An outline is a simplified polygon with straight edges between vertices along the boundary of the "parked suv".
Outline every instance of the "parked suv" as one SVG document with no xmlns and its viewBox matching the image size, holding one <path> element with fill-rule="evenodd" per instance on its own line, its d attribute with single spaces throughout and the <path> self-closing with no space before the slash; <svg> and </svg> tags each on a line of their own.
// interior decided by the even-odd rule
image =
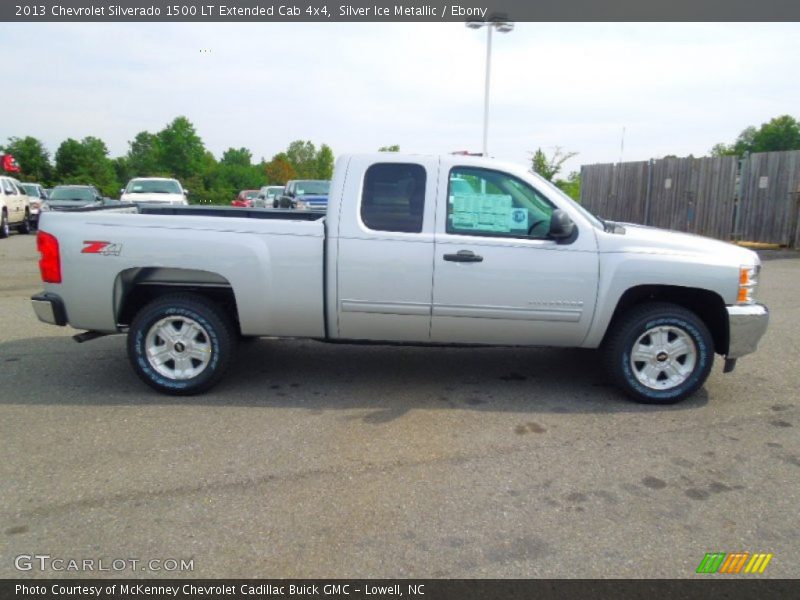
<svg viewBox="0 0 800 600">
<path fill-rule="evenodd" d="M 15 228 L 21 233 L 28 234 L 31 230 L 31 214 L 29 198 L 19 181 L 11 177 L 5 176 L 0 176 L 0 238 L 8 238 L 11 228 Z"/>
<path fill-rule="evenodd" d="M 52 189 L 47 200 L 43 202 L 40 208 L 41 212 L 67 210 L 79 208 L 96 207 L 118 204 L 121 202 L 104 197 L 97 188 L 91 185 L 61 185 Z"/>
<path fill-rule="evenodd" d="M 324 180 L 290 180 L 286 185 L 283 194 L 273 201 L 273 208 L 293 208 L 303 210 L 325 210 L 327 207 L 330 181 Z"/>
<path fill-rule="evenodd" d="M 120 201 L 129 203 L 138 202 L 184 205 L 188 204 L 187 198 L 188 190 L 183 189 L 179 181 L 173 179 L 152 177 L 154 178 L 133 178 L 121 192 Z"/>
</svg>

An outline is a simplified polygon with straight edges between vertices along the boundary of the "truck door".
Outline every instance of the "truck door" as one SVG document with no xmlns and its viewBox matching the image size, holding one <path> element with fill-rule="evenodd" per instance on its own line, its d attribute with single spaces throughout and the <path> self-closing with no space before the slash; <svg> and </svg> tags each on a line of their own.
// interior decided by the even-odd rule
<svg viewBox="0 0 800 600">
<path fill-rule="evenodd" d="M 499 171 L 473 166 L 442 166 L 439 189 L 448 191 L 439 201 L 436 231 L 431 339 L 436 342 L 571 346 L 579 345 L 587 333 L 593 315 L 598 281 L 598 258 L 594 233 L 589 226 L 578 227 L 577 238 L 560 244 L 547 238 L 554 203 L 523 178 Z"/>
<path fill-rule="evenodd" d="M 337 332 L 339 338 L 390 341 L 429 341 L 432 297 L 433 253 L 433 230 L 439 159 L 427 157 L 394 159 L 388 156 L 375 161 L 375 157 L 353 157 L 348 166 L 339 211 L 336 269 Z"/>
</svg>

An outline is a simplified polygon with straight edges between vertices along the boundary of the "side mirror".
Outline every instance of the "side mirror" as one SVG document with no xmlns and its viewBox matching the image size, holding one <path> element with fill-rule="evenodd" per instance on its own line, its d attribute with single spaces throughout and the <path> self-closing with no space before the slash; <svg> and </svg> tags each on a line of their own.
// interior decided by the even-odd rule
<svg viewBox="0 0 800 600">
<path fill-rule="evenodd" d="M 557 209 L 552 212 L 549 232 L 549 236 L 553 239 L 558 240 L 564 239 L 569 237 L 573 234 L 575 226 L 573 221 L 567 213 L 560 209 Z"/>
<path fill-rule="evenodd" d="M 123 187 L 121 190 L 120 188 L 120 193 L 121 195 L 125 193 L 125 189 Z"/>
<path fill-rule="evenodd" d="M 184 189 L 183 192 L 184 195 L 187 196 L 191 193 L 190 192 L 188 189 Z"/>
</svg>

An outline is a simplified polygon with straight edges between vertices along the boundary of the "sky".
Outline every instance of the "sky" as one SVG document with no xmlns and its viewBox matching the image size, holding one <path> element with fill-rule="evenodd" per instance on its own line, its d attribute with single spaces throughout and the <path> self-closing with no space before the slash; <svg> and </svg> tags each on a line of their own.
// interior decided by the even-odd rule
<svg viewBox="0 0 800 600">
<path fill-rule="evenodd" d="M 412 153 L 481 152 L 483 129 L 486 33 L 457 23 L 254 23 L 250 24 L 94 23 L 0 23 L 0 42 L 5 52 L 0 140 L 31 135 L 43 141 L 52 155 L 64 139 L 96 136 L 107 142 L 112 158 L 127 153 L 129 140 L 142 130 L 157 132 L 178 115 L 188 116 L 206 145 L 218 158 L 228 147 L 248 147 L 255 159 L 270 158 L 297 138 L 330 145 L 335 153 L 368 152 L 393 143 Z M 579 153 L 565 164 L 561 176 L 586 164 L 650 159 L 668 155 L 704 155 L 718 142 L 732 143 L 741 130 L 786 113 L 800 119 L 800 23 L 751 24 L 650 23 L 517 23 L 514 32 L 493 37 L 489 133 L 490 155 L 526 165 L 537 148 Z"/>
</svg>

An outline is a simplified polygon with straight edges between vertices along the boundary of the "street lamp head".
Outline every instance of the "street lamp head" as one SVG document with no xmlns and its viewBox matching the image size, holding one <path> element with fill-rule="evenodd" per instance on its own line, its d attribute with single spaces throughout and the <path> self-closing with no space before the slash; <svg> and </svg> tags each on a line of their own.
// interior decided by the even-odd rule
<svg viewBox="0 0 800 600">
<path fill-rule="evenodd" d="M 514 30 L 514 22 L 496 22 L 492 24 L 498 32 L 503 33 L 508 33 Z"/>
<path fill-rule="evenodd" d="M 469 28 L 474 29 L 479 29 L 488 24 L 487 22 L 480 21 L 474 20 L 470 20 L 466 22 L 466 26 Z"/>
</svg>

